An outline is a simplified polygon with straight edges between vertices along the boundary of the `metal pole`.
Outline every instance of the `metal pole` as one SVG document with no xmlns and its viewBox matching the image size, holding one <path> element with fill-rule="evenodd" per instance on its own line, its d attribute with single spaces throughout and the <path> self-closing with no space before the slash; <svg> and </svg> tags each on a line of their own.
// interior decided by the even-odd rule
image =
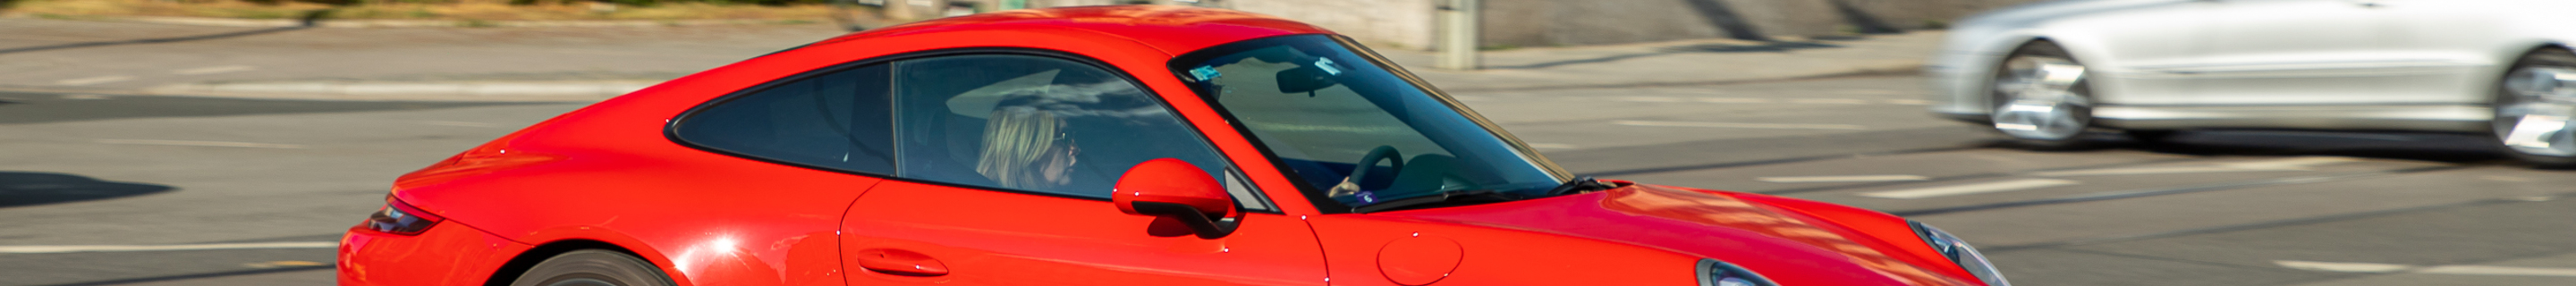
<svg viewBox="0 0 2576 286">
<path fill-rule="evenodd" d="M 1453 70 L 1475 70 L 1481 67 L 1481 60 L 1477 50 L 1480 46 L 1479 21 L 1481 0 L 1444 0 L 1445 4 L 1439 7 L 1440 33 L 1438 37 L 1440 54 L 1435 64 L 1437 68 Z"/>
</svg>

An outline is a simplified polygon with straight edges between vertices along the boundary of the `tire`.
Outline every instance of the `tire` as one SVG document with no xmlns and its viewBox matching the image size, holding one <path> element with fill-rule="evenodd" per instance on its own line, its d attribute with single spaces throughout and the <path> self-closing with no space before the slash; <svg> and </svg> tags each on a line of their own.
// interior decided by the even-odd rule
<svg viewBox="0 0 2576 286">
<path fill-rule="evenodd" d="M 2576 167 L 2576 131 L 2569 128 L 2576 124 L 2569 119 L 2576 119 L 2576 81 L 2555 79 L 2560 77 L 2576 79 L 2576 54 L 2562 48 L 2551 47 L 2534 50 L 2526 54 L 2499 78 L 2492 107 L 2494 118 L 2490 122 L 2492 141 L 2510 157 L 2546 168 L 2565 168 Z"/>
<path fill-rule="evenodd" d="M 2180 132 L 2175 130 L 2123 130 L 2124 135 L 2130 139 L 2133 143 L 2145 145 L 2150 145 L 2163 144 L 2170 138 Z"/>
<path fill-rule="evenodd" d="M 671 286 L 676 284 L 657 267 L 642 259 L 619 252 L 592 249 L 569 252 L 552 257 L 537 264 L 522 274 L 510 285 L 515 286 Z"/>
<path fill-rule="evenodd" d="M 2032 149 L 2047 150 L 2062 150 L 2089 147 L 2086 136 L 2095 127 L 2091 112 L 2095 102 L 2091 94 L 2088 70 L 2061 47 L 2046 41 L 2034 41 L 2023 45 L 1998 64 L 1988 82 L 1990 128 L 2013 144 Z"/>
</svg>

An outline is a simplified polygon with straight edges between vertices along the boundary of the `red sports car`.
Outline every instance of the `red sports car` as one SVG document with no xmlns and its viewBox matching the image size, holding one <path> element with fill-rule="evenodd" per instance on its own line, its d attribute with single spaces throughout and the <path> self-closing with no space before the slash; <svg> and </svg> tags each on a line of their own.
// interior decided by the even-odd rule
<svg viewBox="0 0 2576 286">
<path fill-rule="evenodd" d="M 688 76 L 553 118 L 399 178 L 381 211 L 345 234 L 337 272 L 342 285 L 1892 285 L 2007 285 L 1982 256 L 1952 235 L 1887 214 L 1800 199 L 1591 179 L 1569 173 L 1452 99 L 1347 38 L 1298 22 L 1235 11 L 1161 6 L 1113 6 L 1007 11 L 921 22 L 846 35 Z"/>
</svg>

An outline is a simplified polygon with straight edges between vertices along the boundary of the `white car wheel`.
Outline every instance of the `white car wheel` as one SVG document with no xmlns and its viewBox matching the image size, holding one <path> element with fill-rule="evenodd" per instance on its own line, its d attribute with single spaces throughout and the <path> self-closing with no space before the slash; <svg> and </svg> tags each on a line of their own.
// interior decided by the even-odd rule
<svg viewBox="0 0 2576 286">
<path fill-rule="evenodd" d="M 2093 106 L 2086 80 L 2087 68 L 2075 60 L 2059 47 L 2047 42 L 2034 42 L 2025 45 L 2001 63 L 1992 81 L 1991 89 L 1992 107 L 1990 114 L 1994 129 L 2021 143 L 2043 147 L 2064 147 L 2073 145 L 2092 124 L 2091 110 Z"/>
<path fill-rule="evenodd" d="M 2521 160 L 2551 167 L 2564 167 L 2576 165 L 2576 132 L 2570 132 L 2571 119 L 2576 119 L 2576 55 L 2566 50 L 2553 48 L 2538 50 L 2526 55 L 2509 70 L 2499 82 L 2498 94 L 2494 103 L 2495 117 L 2491 124 L 2494 136 L 2508 153 Z"/>
</svg>

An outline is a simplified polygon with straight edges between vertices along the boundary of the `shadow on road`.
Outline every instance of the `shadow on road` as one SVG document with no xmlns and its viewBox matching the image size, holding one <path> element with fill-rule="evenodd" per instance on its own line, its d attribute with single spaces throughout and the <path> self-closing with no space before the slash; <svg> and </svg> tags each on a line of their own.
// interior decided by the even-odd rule
<svg viewBox="0 0 2576 286">
<path fill-rule="evenodd" d="M 2246 155 L 2277 156 L 2300 155 L 2362 157 L 2458 163 L 2469 163 L 2508 160 L 2487 137 L 2471 134 L 2425 133 L 2373 133 L 2294 131 L 2198 131 L 2176 134 L 2157 144 L 2138 144 L 2136 148 L 2155 152 L 2209 156 L 2214 155 Z"/>
<path fill-rule="evenodd" d="M 1852 3 L 1848 0 L 1838 0 L 1829 2 L 1834 8 L 1856 32 L 1866 34 L 1889 34 L 1902 33 L 1902 30 L 1886 22 L 1879 17 L 1863 10 L 1860 5 Z"/>
<path fill-rule="evenodd" d="M 158 193 L 176 190 L 172 186 L 104 181 L 77 175 L 54 173 L 0 171 L 0 208 L 106 199 Z"/>
</svg>

